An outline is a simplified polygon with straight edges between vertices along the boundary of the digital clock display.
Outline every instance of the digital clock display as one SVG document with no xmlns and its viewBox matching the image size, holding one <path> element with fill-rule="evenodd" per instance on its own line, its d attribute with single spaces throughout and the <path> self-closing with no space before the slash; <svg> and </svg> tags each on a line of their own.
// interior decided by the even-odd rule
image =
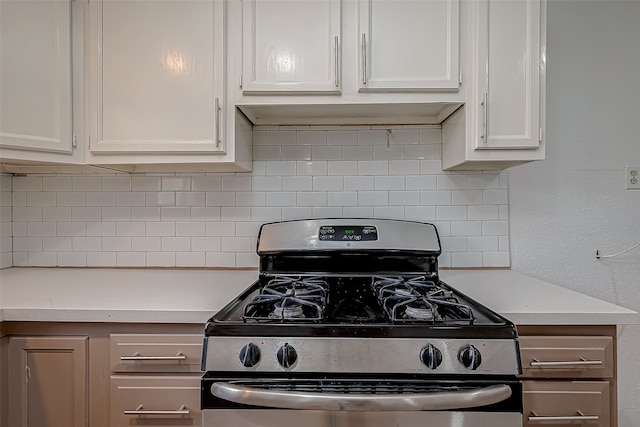
<svg viewBox="0 0 640 427">
<path fill-rule="evenodd" d="M 352 241 L 373 241 L 378 240 L 378 234 L 376 226 L 321 226 L 319 232 L 319 238 L 323 241 L 343 241 L 347 242 Z"/>
</svg>

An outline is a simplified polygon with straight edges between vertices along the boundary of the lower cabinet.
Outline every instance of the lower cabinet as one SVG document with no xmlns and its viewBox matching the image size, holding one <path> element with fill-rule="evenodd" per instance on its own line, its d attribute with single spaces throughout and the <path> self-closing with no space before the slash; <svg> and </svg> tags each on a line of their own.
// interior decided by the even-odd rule
<svg viewBox="0 0 640 427">
<path fill-rule="evenodd" d="M 88 336 L 49 336 L 45 337 L 30 336 L 9 338 L 8 359 L 8 379 L 10 392 L 8 399 L 8 422 L 10 427 L 82 427 L 88 425 L 88 396 L 87 392 L 88 376 Z"/>
<path fill-rule="evenodd" d="M 528 326 L 518 327 L 523 373 L 523 426 L 563 427 L 568 425 L 576 427 L 617 427 L 616 378 L 616 330 L 615 326 Z"/>
<path fill-rule="evenodd" d="M 115 375 L 111 377 L 110 396 L 111 400 L 110 421 L 110 426 L 160 426 L 164 427 L 193 426 L 202 426 L 202 420 L 200 405 L 200 377 L 171 375 L 163 376 L 131 376 Z"/>
</svg>

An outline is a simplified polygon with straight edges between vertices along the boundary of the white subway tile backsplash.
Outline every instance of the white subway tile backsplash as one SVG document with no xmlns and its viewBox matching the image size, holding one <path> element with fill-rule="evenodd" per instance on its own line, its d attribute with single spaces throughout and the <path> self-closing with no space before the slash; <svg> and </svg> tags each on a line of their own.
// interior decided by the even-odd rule
<svg viewBox="0 0 640 427">
<path fill-rule="evenodd" d="M 132 237 L 102 237 L 102 250 L 107 252 L 132 251 Z"/>
<path fill-rule="evenodd" d="M 467 206 L 436 206 L 436 219 L 441 220 L 452 220 L 450 221 L 459 220 L 467 220 Z"/>
<path fill-rule="evenodd" d="M 483 172 L 443 172 L 441 166 L 441 130 L 439 126 L 259 126 L 254 128 L 253 173 L 97 175 L 0 177 L 0 268 L 9 266 L 130 267 L 257 267 L 256 238 L 260 225 L 264 222 L 319 217 L 372 217 L 434 222 L 441 237 L 443 252 L 439 259 L 440 266 L 473 267 L 503 267 L 509 265 L 507 173 Z"/>
<path fill-rule="evenodd" d="M 103 192 L 87 192 L 85 202 L 87 206 L 116 206 L 116 201 L 115 192 L 109 191 Z"/>
<path fill-rule="evenodd" d="M 185 191 L 183 192 L 176 192 L 175 197 L 176 206 L 187 206 L 192 207 L 205 206 L 206 202 L 206 192 L 191 192 Z"/>
<path fill-rule="evenodd" d="M 344 146 L 343 149 L 343 160 L 351 161 L 364 160 L 373 160 L 373 146 Z"/>
<path fill-rule="evenodd" d="M 157 192 L 161 191 L 161 177 L 155 176 L 135 176 L 131 178 L 131 191 Z"/>
<path fill-rule="evenodd" d="M 101 216 L 103 221 L 128 221 L 132 220 L 132 215 L 133 209 L 130 207 L 102 207 L 101 212 Z M 133 208 L 136 209 L 144 209 L 142 208 Z"/>
<path fill-rule="evenodd" d="M 435 218 L 435 206 L 405 206 L 405 219 L 414 221 L 427 222 L 432 222 Z"/>
<path fill-rule="evenodd" d="M 297 145 L 327 145 L 327 140 L 326 131 L 306 130 L 297 130 Z"/>
<path fill-rule="evenodd" d="M 381 190 L 405 190 L 405 176 L 375 176 L 374 179 L 374 189 L 378 191 Z"/>
<path fill-rule="evenodd" d="M 162 251 L 164 252 L 189 251 L 191 248 L 191 238 L 187 237 L 162 237 L 161 240 Z"/>
<path fill-rule="evenodd" d="M 342 176 L 318 176 L 312 178 L 312 185 L 313 191 L 339 191 L 343 190 L 344 186 L 344 180 Z"/>
<path fill-rule="evenodd" d="M 358 145 L 358 131 L 354 130 L 333 130 L 327 132 L 327 145 L 346 146 Z"/>
<path fill-rule="evenodd" d="M 145 233 L 141 236 L 175 236 L 176 232 L 176 222 L 145 222 Z"/>
<path fill-rule="evenodd" d="M 377 160 L 379 161 L 373 160 L 375 161 L 357 161 L 357 171 L 358 175 L 388 175 L 389 169 L 389 162 L 387 161 Z"/>
<path fill-rule="evenodd" d="M 56 206 L 56 194 L 52 192 L 26 192 L 26 206 L 43 206 L 41 207 L 50 206 Z"/>
<path fill-rule="evenodd" d="M 154 267 L 174 267 L 176 264 L 176 259 L 175 252 L 146 252 L 146 262 L 147 266 Z"/>
<path fill-rule="evenodd" d="M 146 253 L 138 252 L 116 252 L 116 266 L 121 267 L 133 267 L 143 265 L 148 265 L 146 262 Z"/>
<path fill-rule="evenodd" d="M 295 159 L 298 160 L 311 160 L 312 157 L 315 160 L 343 160 L 343 146 L 311 146 L 312 151 L 312 155 L 307 158 L 303 159 Z"/>
<path fill-rule="evenodd" d="M 327 170 L 328 168 L 327 161 L 315 160 L 310 161 L 300 161 L 296 162 L 296 171 L 297 175 L 302 176 L 308 176 L 327 175 Z"/>
<path fill-rule="evenodd" d="M 79 191 L 102 191 L 102 178 L 99 176 L 72 176 L 72 191 L 78 192 Z"/>
<path fill-rule="evenodd" d="M 286 161 L 298 161 L 303 160 L 310 161 L 312 157 L 312 146 L 282 146 L 281 160 Z M 280 158 L 274 158 L 272 159 L 263 159 L 266 160 L 280 160 Z M 268 147 L 271 148 L 277 148 L 275 147 Z"/>
<path fill-rule="evenodd" d="M 71 191 L 72 187 L 71 176 L 51 176 L 44 179 L 42 183 L 42 191 L 52 192 L 63 191 Z"/>
<path fill-rule="evenodd" d="M 154 252 L 161 251 L 162 246 L 161 243 L 161 237 L 133 237 L 130 239 L 131 243 L 130 250 L 134 252 Z"/>
<path fill-rule="evenodd" d="M 43 207 L 42 211 L 43 217 L 43 221 L 71 221 L 72 218 L 71 213 L 71 207 Z"/>
</svg>

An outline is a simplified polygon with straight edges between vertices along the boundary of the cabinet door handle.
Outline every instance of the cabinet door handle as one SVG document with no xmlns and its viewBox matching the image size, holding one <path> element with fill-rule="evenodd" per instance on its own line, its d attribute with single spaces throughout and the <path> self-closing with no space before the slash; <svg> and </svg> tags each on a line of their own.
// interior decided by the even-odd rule
<svg viewBox="0 0 640 427">
<path fill-rule="evenodd" d="M 557 422 L 566 421 L 595 421 L 599 420 L 599 416 L 591 415 L 585 415 L 580 411 L 576 411 L 578 415 L 568 416 L 540 416 L 532 411 L 528 418 L 528 422 L 548 422 L 553 421 Z"/>
<path fill-rule="evenodd" d="M 575 361 L 540 361 L 534 357 L 529 366 L 535 367 L 556 366 L 599 366 L 603 365 L 603 360 L 587 360 L 583 358 L 579 360 Z"/>
<path fill-rule="evenodd" d="M 134 416 L 143 415 L 186 415 L 190 414 L 190 410 L 185 407 L 187 406 L 183 405 L 177 410 L 144 410 L 143 405 L 139 405 L 135 410 L 124 410 L 124 415 L 130 415 Z"/>
<path fill-rule="evenodd" d="M 179 353 L 174 356 L 143 356 L 138 353 L 133 354 L 135 355 L 129 356 L 121 356 L 120 359 L 122 361 L 152 361 L 173 360 L 186 360 L 186 355 Z"/>
<path fill-rule="evenodd" d="M 362 47 L 361 45 L 362 53 L 362 84 L 365 85 L 367 84 L 367 60 L 366 39 L 366 35 L 364 32 L 362 35 Z"/>
<path fill-rule="evenodd" d="M 334 39 L 335 69 L 335 77 L 334 79 L 335 87 L 339 87 L 339 37 L 335 35 Z"/>
<path fill-rule="evenodd" d="M 220 137 L 220 105 L 219 98 L 216 97 L 214 103 L 215 101 L 214 109 L 215 107 L 215 139 L 216 147 L 220 147 L 221 142 Z"/>
<path fill-rule="evenodd" d="M 488 120 L 488 92 L 485 92 L 483 96 L 483 102 L 482 100 L 481 105 L 483 108 L 483 131 L 481 137 L 484 143 L 488 142 L 487 132 Z"/>
</svg>

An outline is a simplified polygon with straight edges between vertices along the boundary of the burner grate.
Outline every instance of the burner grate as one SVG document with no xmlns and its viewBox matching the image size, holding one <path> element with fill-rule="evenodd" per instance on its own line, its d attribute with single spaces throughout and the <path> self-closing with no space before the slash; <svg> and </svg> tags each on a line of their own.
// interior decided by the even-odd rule
<svg viewBox="0 0 640 427">
<path fill-rule="evenodd" d="M 372 287 L 382 307 L 389 319 L 394 322 L 419 322 L 438 323 L 455 321 L 472 324 L 474 320 L 473 310 L 467 305 L 461 304 L 450 290 L 437 285 L 434 281 L 430 280 L 423 276 L 407 279 L 399 277 L 373 277 L 372 282 Z"/>
<path fill-rule="evenodd" d="M 244 308 L 242 317 L 244 321 L 250 320 L 255 321 L 318 321 L 323 319 L 327 300 L 328 286 L 326 281 L 318 277 L 305 277 L 275 276 L 261 289 L 260 293 L 253 298 Z"/>
</svg>

